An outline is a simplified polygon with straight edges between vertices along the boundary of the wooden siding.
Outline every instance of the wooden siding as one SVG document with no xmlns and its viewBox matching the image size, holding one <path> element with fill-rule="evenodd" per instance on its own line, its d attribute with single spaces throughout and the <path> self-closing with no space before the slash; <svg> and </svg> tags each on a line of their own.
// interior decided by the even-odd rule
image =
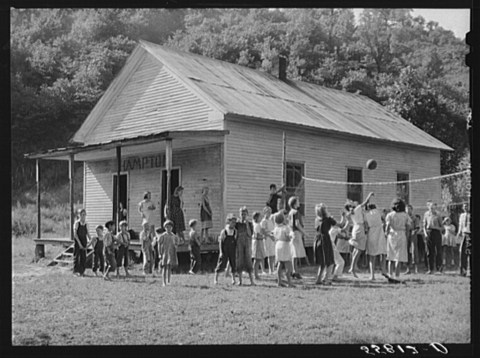
<svg viewBox="0 0 480 358">
<path fill-rule="evenodd" d="M 287 131 L 287 144 L 286 157 L 288 162 L 305 163 L 305 177 L 346 182 L 347 167 L 362 168 L 363 182 L 396 181 L 397 171 L 408 172 L 411 179 L 430 177 L 440 175 L 440 161 L 439 150 L 426 150 L 375 143 L 298 131 Z M 274 183 L 280 185 L 282 181 L 282 129 L 253 122 L 226 120 L 226 129 L 230 130 L 230 135 L 226 137 L 226 200 L 226 211 L 238 214 L 238 208 L 243 205 L 248 206 L 250 215 L 255 211 L 262 211 L 269 194 L 269 184 Z M 314 208 L 317 203 L 324 202 L 334 217 L 339 220 L 342 207 L 346 200 L 347 188 L 343 185 L 328 185 L 306 181 L 305 186 L 305 224 L 309 238 L 305 241 L 308 246 L 312 244 L 314 237 Z M 439 202 L 441 193 L 440 181 L 429 181 L 424 183 L 412 184 L 410 188 L 410 200 L 417 213 L 423 214 L 426 200 L 431 198 Z M 374 186 L 364 186 L 363 193 L 364 199 L 369 191 L 375 191 L 374 201 L 379 208 L 389 208 L 392 200 L 396 195 L 396 185 Z M 365 168 L 365 162 L 372 157 L 379 163 L 377 169 L 371 171 Z"/>
<path fill-rule="evenodd" d="M 220 171 L 221 145 L 212 145 L 193 150 L 177 151 L 173 153 L 173 168 L 180 168 L 180 175 L 181 185 L 185 188 L 184 193 L 185 224 L 188 232 L 188 221 L 193 218 L 200 220 L 201 189 L 207 185 L 210 189 L 209 197 L 213 213 L 213 228 L 209 231 L 213 235 L 217 235 L 223 226 L 221 214 L 222 198 L 221 178 Z M 115 159 L 109 160 L 85 162 L 85 199 L 87 214 L 87 220 L 90 224 L 90 230 L 92 235 L 96 225 L 103 224 L 112 217 L 113 185 L 113 175 L 116 171 Z M 155 219 L 155 226 L 159 226 L 162 213 L 160 208 L 161 196 L 161 173 L 164 168 L 137 169 L 121 172 L 128 175 L 128 201 L 127 205 L 129 226 L 137 232 L 141 230 L 141 219 L 137 209 L 145 191 L 151 191 L 152 199 L 157 208 L 154 215 Z M 145 157 L 153 153 L 144 153 Z"/>
<path fill-rule="evenodd" d="M 222 123 L 217 113 L 178 80 L 170 74 L 168 70 L 151 55 L 145 52 L 142 62 L 135 71 L 101 118 L 97 119 L 97 123 L 85 137 L 85 143 L 90 144 L 150 134 L 170 130 L 198 130 L 221 129 Z"/>
</svg>

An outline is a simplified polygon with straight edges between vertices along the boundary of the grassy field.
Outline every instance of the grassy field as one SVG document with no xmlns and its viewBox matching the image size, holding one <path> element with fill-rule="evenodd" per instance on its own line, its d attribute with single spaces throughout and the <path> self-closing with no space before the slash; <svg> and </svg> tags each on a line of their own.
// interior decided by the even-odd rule
<svg viewBox="0 0 480 358">
<path fill-rule="evenodd" d="M 14 345 L 107 345 L 182 344 L 310 344 L 415 343 L 436 342 L 449 343 L 470 343 L 470 279 L 458 276 L 453 272 L 429 276 L 422 274 L 400 277 L 406 281 L 406 285 L 391 285 L 379 274 L 376 281 L 369 283 L 367 274 L 363 272 L 358 280 L 348 275 L 331 286 L 317 286 L 313 284 L 315 267 L 302 267 L 303 280 L 296 281 L 296 288 L 277 288 L 274 276 L 263 275 L 256 286 L 231 286 L 230 280 L 221 276 L 219 285 L 213 286 L 213 272 L 197 275 L 173 274 L 171 286 L 163 287 L 159 278 L 143 277 L 140 263 L 133 266 L 131 279 L 122 278 L 107 282 L 87 270 L 85 278 L 75 277 L 69 270 L 59 267 L 46 267 L 49 260 L 60 248 L 47 247 L 46 258 L 35 264 L 31 263 L 34 246 L 31 239 L 15 238 L 12 253 L 13 272 L 12 309 L 12 341 Z"/>
</svg>

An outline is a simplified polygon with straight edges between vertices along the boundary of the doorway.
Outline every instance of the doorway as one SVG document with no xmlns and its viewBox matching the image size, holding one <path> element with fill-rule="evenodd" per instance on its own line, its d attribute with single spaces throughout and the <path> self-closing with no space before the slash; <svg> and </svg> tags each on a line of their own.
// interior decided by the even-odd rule
<svg viewBox="0 0 480 358">
<path fill-rule="evenodd" d="M 167 170 L 163 168 L 162 172 L 162 176 L 161 180 L 162 184 L 161 207 L 162 209 L 161 222 L 162 228 L 165 220 L 164 211 L 165 213 L 165 207 L 167 199 Z M 180 185 L 180 169 L 178 168 L 176 169 L 171 169 L 171 186 L 170 195 L 173 196 L 174 191 L 176 187 Z"/>
<path fill-rule="evenodd" d="M 128 211 L 124 218 L 120 212 L 120 202 L 122 205 L 123 209 L 128 210 L 128 201 L 127 203 L 128 198 L 127 191 L 128 185 L 127 174 L 120 174 L 120 190 L 119 194 L 120 200 L 117 200 L 117 174 L 113 174 L 113 200 L 112 215 L 112 219 L 118 226 L 118 222 L 116 222 L 116 214 L 119 213 L 119 222 L 123 219 L 128 220 Z"/>
</svg>

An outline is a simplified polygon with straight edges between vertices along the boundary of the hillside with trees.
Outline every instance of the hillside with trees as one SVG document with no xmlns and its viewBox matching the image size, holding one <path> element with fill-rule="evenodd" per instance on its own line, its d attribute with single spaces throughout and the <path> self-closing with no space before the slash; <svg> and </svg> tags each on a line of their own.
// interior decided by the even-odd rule
<svg viewBox="0 0 480 358">
<path fill-rule="evenodd" d="M 35 183 L 34 162 L 23 158 L 24 153 L 69 145 L 70 139 L 115 77 L 140 39 L 211 57 L 268 72 L 272 71 L 277 57 L 282 54 L 288 58 L 287 76 L 291 79 L 310 82 L 337 89 L 360 93 L 382 104 L 455 149 L 453 153 L 442 153 L 442 174 L 455 172 L 469 161 L 465 126 L 468 113 L 469 70 L 465 63 L 465 56 L 469 50 L 464 40 L 456 38 L 452 32 L 444 29 L 434 22 L 427 22 L 421 17 L 413 17 L 410 9 L 365 9 L 357 22 L 351 9 L 288 9 L 278 10 L 256 9 L 11 9 L 11 126 L 12 148 L 12 191 L 14 196 L 32 188 Z M 58 174 L 63 163 L 45 161 L 43 173 L 44 181 L 54 188 L 67 180 Z"/>
</svg>

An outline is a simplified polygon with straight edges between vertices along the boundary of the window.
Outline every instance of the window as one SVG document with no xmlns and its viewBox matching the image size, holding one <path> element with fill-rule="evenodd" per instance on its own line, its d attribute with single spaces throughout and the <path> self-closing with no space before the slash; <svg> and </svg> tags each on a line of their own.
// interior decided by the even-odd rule
<svg viewBox="0 0 480 358">
<path fill-rule="evenodd" d="M 400 184 L 397 184 L 396 191 L 397 197 L 401 199 L 407 204 L 409 204 L 409 183 L 404 183 Z M 409 173 L 399 172 L 397 172 L 397 181 L 408 181 L 409 179 Z"/>
<path fill-rule="evenodd" d="M 293 196 L 298 196 L 300 201 L 300 208 L 299 210 L 302 215 L 304 215 L 305 199 L 305 192 L 303 183 L 302 178 L 304 175 L 304 163 L 286 163 L 286 193 L 287 191 L 286 199 L 287 203 L 286 206 L 287 210 L 290 210 L 288 203 L 289 198 Z"/>
<path fill-rule="evenodd" d="M 357 201 L 360 204 L 363 200 L 363 194 L 362 185 L 350 184 L 352 185 L 347 185 L 347 198 L 353 201 Z M 347 182 L 352 183 L 362 183 L 362 169 L 347 168 Z"/>
</svg>

